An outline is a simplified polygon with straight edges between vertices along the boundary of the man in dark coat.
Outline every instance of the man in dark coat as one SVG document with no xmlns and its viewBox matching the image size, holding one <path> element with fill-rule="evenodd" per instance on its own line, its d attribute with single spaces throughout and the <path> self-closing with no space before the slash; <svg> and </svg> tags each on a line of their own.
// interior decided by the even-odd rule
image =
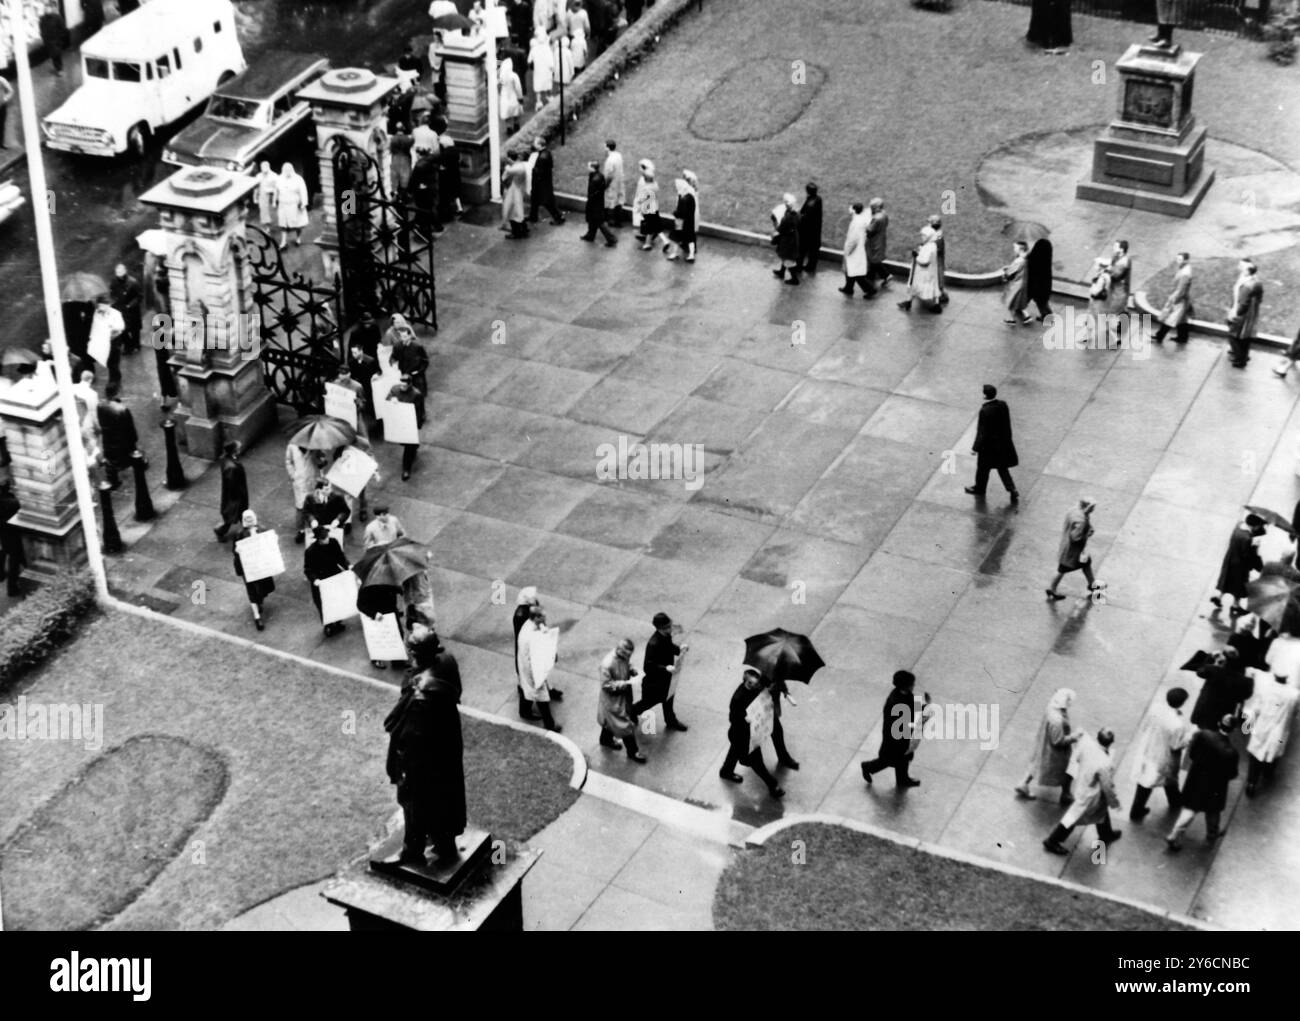
<svg viewBox="0 0 1300 1021">
<path fill-rule="evenodd" d="M 1213 729 L 1224 716 L 1237 716 L 1241 705 L 1253 694 L 1254 683 L 1251 677 L 1241 672 L 1237 650 L 1229 648 L 1216 652 L 1210 662 L 1198 669 L 1197 674 L 1204 682 L 1190 717 L 1192 723 L 1197 727 Z"/>
<path fill-rule="evenodd" d="M 890 767 L 894 768 L 897 788 L 903 789 L 920 786 L 921 780 L 909 777 L 909 764 L 913 757 L 912 742 L 918 733 L 921 723 L 916 710 L 914 693 L 915 677 L 910 671 L 900 670 L 893 675 L 893 689 L 885 701 L 882 716 L 883 725 L 880 749 L 876 759 L 861 762 L 862 777 L 870 787 L 873 774 Z"/>
<path fill-rule="evenodd" d="M 401 588 L 393 585 L 367 584 L 359 588 L 357 598 L 357 608 L 359 612 L 377 621 L 383 616 L 391 614 L 398 617 L 397 623 L 400 632 L 403 625 L 399 612 L 398 601 L 401 595 Z M 389 661 L 371 660 L 371 665 L 377 669 L 388 669 Z M 394 660 L 390 663 L 395 667 L 406 667 L 406 660 Z"/>
<path fill-rule="evenodd" d="M 0 488 L 0 577 L 7 578 L 7 594 L 12 597 L 20 595 L 20 578 L 22 569 L 26 564 L 22 533 L 12 522 L 21 509 L 19 502 L 14 495 L 10 483 L 4 483 Z"/>
<path fill-rule="evenodd" d="M 120 485 L 119 473 L 130 468 L 132 456 L 138 448 L 138 437 L 131 412 L 121 401 L 119 387 L 111 382 L 106 389 L 106 399 L 98 405 L 97 416 L 102 438 L 102 448 L 107 480 L 114 490 Z"/>
<path fill-rule="evenodd" d="M 1263 563 L 1258 550 L 1258 541 L 1266 532 L 1265 520 L 1250 512 L 1233 531 L 1221 565 L 1221 570 L 1211 602 L 1216 607 L 1222 607 L 1222 596 L 1231 597 L 1230 615 L 1234 617 L 1245 611 L 1250 572 L 1262 569 Z"/>
<path fill-rule="evenodd" d="M 350 353 L 354 355 L 358 351 L 362 351 L 373 359 L 377 359 L 378 351 L 382 338 L 382 334 L 378 323 L 372 311 L 367 310 L 362 312 L 350 338 Z"/>
<path fill-rule="evenodd" d="M 1053 285 L 1053 249 L 1051 243 L 1045 238 L 1037 240 L 1025 259 L 1026 289 L 1028 299 L 1036 305 L 1039 314 L 1038 318 L 1041 322 L 1048 316 L 1053 314 L 1050 304 Z"/>
<path fill-rule="evenodd" d="M 70 34 L 63 18 L 60 14 L 55 0 L 50 0 L 38 23 L 39 34 L 49 59 L 54 75 L 62 76 L 63 71 L 63 54 L 70 44 Z"/>
<path fill-rule="evenodd" d="M 679 665 L 681 656 L 687 651 L 688 646 L 675 644 L 672 638 L 673 621 L 666 613 L 660 612 L 654 615 L 652 623 L 656 631 L 647 642 L 644 654 L 642 700 L 633 707 L 633 715 L 637 717 L 642 713 L 662 702 L 665 724 L 668 729 L 685 732 L 689 728 L 677 718 L 674 711 L 674 696 L 669 695 L 673 676 Z"/>
<path fill-rule="evenodd" d="M 314 541 L 305 548 L 303 570 L 309 584 L 311 598 L 319 614 L 323 615 L 319 584 L 323 580 L 351 569 L 340 543 L 331 537 L 327 527 L 316 527 L 313 532 Z M 344 629 L 344 622 L 338 621 L 324 625 L 324 634 L 328 637 Z"/>
<path fill-rule="evenodd" d="M 438 181 L 440 169 L 439 162 L 435 154 L 428 152 L 421 153 L 412 170 L 408 185 L 410 200 L 416 211 L 415 217 L 417 229 L 427 239 L 442 232 L 443 228 L 437 217 Z"/>
<path fill-rule="evenodd" d="M 607 183 L 598 163 L 593 161 L 588 164 L 589 169 L 585 210 L 585 219 L 588 231 L 580 237 L 585 241 L 593 241 L 598 230 L 604 238 L 606 246 L 611 247 L 617 243 L 617 239 L 604 221 L 604 211 Z"/>
<path fill-rule="evenodd" d="M 867 276 L 868 296 L 874 296 L 877 292 L 873 281 L 880 280 L 880 289 L 888 288 L 891 278 L 885 263 L 887 252 L 887 232 L 889 220 L 882 197 L 872 198 L 869 205 L 870 217 L 866 230 L 867 238 L 868 271 Z"/>
<path fill-rule="evenodd" d="M 799 212 L 799 230 L 800 264 L 803 272 L 815 274 L 821 249 L 823 220 L 823 206 L 816 184 L 811 182 L 806 185 L 806 198 Z"/>
<path fill-rule="evenodd" d="M 772 271 L 774 276 L 788 284 L 799 285 L 800 237 L 800 217 L 795 208 L 795 196 L 787 192 L 783 197 L 783 204 L 773 214 L 775 230 L 774 240 L 780 265 Z M 788 269 L 788 279 L 785 275 Z"/>
<path fill-rule="evenodd" d="M 1212 843 L 1221 835 L 1220 818 L 1226 802 L 1229 783 L 1238 775 L 1238 753 L 1231 744 L 1230 735 L 1236 724 L 1236 717 L 1226 714 L 1211 728 L 1201 728 L 1191 739 L 1188 753 L 1190 765 L 1181 794 L 1181 810 L 1165 842 L 1170 852 L 1181 851 L 1181 838 L 1198 812 L 1205 812 L 1207 843 Z"/>
<path fill-rule="evenodd" d="M 766 687 L 760 672 L 752 667 L 747 667 L 744 672 L 742 683 L 734 692 L 729 704 L 729 750 L 719 773 L 720 778 L 736 783 L 743 783 L 743 778 L 734 771 L 738 763 L 746 765 L 767 785 L 770 795 L 775 798 L 783 797 L 785 792 L 763 762 L 761 745 L 750 751 L 750 726 L 747 716 L 747 711 L 752 703 L 765 695 Z"/>
<path fill-rule="evenodd" d="M 431 667 L 415 674 L 409 699 L 392 723 L 387 761 L 387 776 L 397 787 L 397 796 L 404 813 L 405 831 L 401 862 L 426 867 L 425 845 L 432 842 L 435 855 L 434 868 L 449 866 L 458 856 L 455 838 L 465 831 L 467 821 L 463 759 L 463 742 L 458 705 L 462 691 L 457 661 L 439 645 Z"/>
<path fill-rule="evenodd" d="M 231 529 L 238 526 L 243 513 L 249 506 L 249 496 L 245 469 L 239 460 L 240 446 L 239 441 L 231 441 L 224 445 L 220 468 L 221 489 L 220 494 L 220 510 L 223 524 L 213 529 L 214 534 L 219 541 L 225 541 Z"/>
<path fill-rule="evenodd" d="M 139 350 L 141 345 L 140 338 L 142 323 L 142 307 L 143 293 L 139 280 L 129 273 L 125 264 L 120 263 L 115 266 L 114 276 L 110 284 L 110 294 L 113 306 L 122 316 L 124 327 L 121 346 L 123 354 L 132 354 Z"/>
<path fill-rule="evenodd" d="M 551 217 L 553 224 L 558 226 L 564 222 L 565 218 L 560 212 L 556 203 L 553 180 L 554 158 L 544 137 L 539 135 L 534 140 L 535 157 L 533 163 L 531 175 L 531 201 L 529 222 L 536 224 L 539 220 L 538 209 L 545 209 Z"/>
<path fill-rule="evenodd" d="M 1234 284 L 1232 304 L 1230 308 L 1227 323 L 1229 335 L 1229 349 L 1230 363 L 1233 367 L 1244 368 L 1249 360 L 1251 341 L 1255 334 L 1264 289 L 1258 277 L 1256 264 L 1248 258 L 1239 262 L 1239 275 Z"/>
<path fill-rule="evenodd" d="M 978 416 L 977 432 L 972 449 L 977 456 L 977 467 L 974 485 L 965 488 L 966 493 L 980 497 L 984 496 L 990 472 L 995 469 L 1013 504 L 1018 503 L 1019 495 L 1009 469 L 1018 465 L 1018 457 L 1013 441 L 1008 404 L 997 398 L 997 388 L 986 383 L 982 388 L 985 399 Z"/>
<path fill-rule="evenodd" d="M 330 482 L 322 477 L 316 483 L 312 493 L 307 496 L 303 508 L 304 517 L 313 529 L 318 526 L 328 528 L 341 527 L 349 534 L 351 530 L 350 519 L 351 511 L 342 494 L 334 490 Z"/>
</svg>

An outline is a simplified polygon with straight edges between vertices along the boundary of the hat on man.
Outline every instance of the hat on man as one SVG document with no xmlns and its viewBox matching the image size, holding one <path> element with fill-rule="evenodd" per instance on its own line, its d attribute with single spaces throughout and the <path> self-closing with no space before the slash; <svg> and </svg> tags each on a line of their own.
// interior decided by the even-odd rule
<svg viewBox="0 0 1300 1021">
<path fill-rule="evenodd" d="M 667 627 L 672 624 L 671 618 L 665 613 L 661 611 L 656 613 L 652 620 L 652 625 L 657 629 Z"/>
</svg>

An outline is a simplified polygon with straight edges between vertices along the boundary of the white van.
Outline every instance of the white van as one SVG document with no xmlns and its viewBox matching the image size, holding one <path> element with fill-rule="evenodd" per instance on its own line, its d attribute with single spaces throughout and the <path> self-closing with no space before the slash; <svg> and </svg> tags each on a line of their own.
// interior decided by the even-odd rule
<svg viewBox="0 0 1300 1021">
<path fill-rule="evenodd" d="M 46 146 L 64 151 L 109 156 L 129 151 L 142 155 L 152 134 L 206 101 L 218 85 L 244 70 L 245 61 L 236 33 L 234 13 L 230 0 L 154 0 L 110 24 L 86 41 L 82 46 L 83 83 L 61 107 L 43 120 Z"/>
</svg>

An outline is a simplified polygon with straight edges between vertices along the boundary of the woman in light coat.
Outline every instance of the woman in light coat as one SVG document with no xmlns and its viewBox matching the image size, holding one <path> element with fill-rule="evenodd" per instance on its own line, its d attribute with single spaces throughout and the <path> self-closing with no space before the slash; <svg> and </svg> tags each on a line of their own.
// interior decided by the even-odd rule
<svg viewBox="0 0 1300 1021">
<path fill-rule="evenodd" d="M 555 63 L 553 58 L 549 39 L 544 33 L 537 33 L 532 40 L 527 60 L 532 72 L 532 85 L 536 98 L 536 109 L 541 109 L 550 98 L 550 93 L 554 86 Z"/>
<path fill-rule="evenodd" d="M 568 33 L 572 43 L 571 47 L 574 72 L 582 71 L 586 64 L 588 53 L 588 43 L 591 33 L 590 19 L 586 11 L 582 9 L 577 0 L 570 0 L 568 7 Z"/>
<path fill-rule="evenodd" d="M 1002 302 L 1010 317 L 1003 320 L 1009 324 L 1029 325 L 1031 321 L 1025 311 L 1029 301 L 1027 282 L 1027 244 L 1017 240 L 1014 244 L 1014 256 L 1012 262 L 1002 268 L 1001 274 L 1004 282 Z"/>
<path fill-rule="evenodd" d="M 1164 704 L 1156 706 L 1151 712 L 1149 721 L 1139 740 L 1139 754 L 1136 760 L 1134 774 L 1136 789 L 1129 813 L 1130 820 L 1141 822 L 1149 812 L 1147 805 L 1152 791 L 1158 787 L 1163 788 L 1171 811 L 1179 807 L 1179 769 L 1182 751 L 1186 747 L 1195 728 L 1182 715 L 1181 709 L 1189 695 L 1184 688 L 1174 687 L 1166 693 Z"/>
<path fill-rule="evenodd" d="M 292 163 L 285 162 L 277 180 L 276 203 L 278 211 L 278 225 L 280 229 L 280 250 L 286 247 L 289 232 L 293 234 L 295 245 L 301 245 L 301 232 L 308 224 L 309 197 L 305 181 L 295 170 Z"/>
<path fill-rule="evenodd" d="M 922 228 L 920 245 L 914 252 L 912 273 L 907 298 L 897 304 L 902 311 L 910 311 L 913 300 L 919 300 L 924 308 L 934 313 L 942 313 L 943 309 L 940 299 L 942 294 L 938 272 L 938 233 L 928 225 Z"/>
<path fill-rule="evenodd" d="M 505 122 L 511 135 L 518 130 L 518 122 L 523 111 L 522 102 L 525 93 L 519 77 L 513 67 L 513 60 L 508 57 L 501 61 L 498 69 L 499 81 L 499 116 L 501 121 Z"/>
<path fill-rule="evenodd" d="M 528 237 L 527 210 L 528 201 L 527 182 L 529 174 L 528 162 L 524 154 L 517 151 L 510 153 L 502 177 L 503 190 L 502 207 L 502 217 L 509 227 L 511 240 Z"/>
<path fill-rule="evenodd" d="M 1020 797 L 1032 800 L 1035 796 L 1030 790 L 1030 784 L 1036 777 L 1039 787 L 1061 787 L 1060 804 L 1069 805 L 1073 800 L 1071 793 L 1071 778 L 1067 772 L 1073 746 L 1081 734 L 1072 731 L 1069 709 L 1076 696 L 1072 689 L 1061 688 L 1052 697 L 1039 727 L 1026 778 L 1015 790 Z"/>
<path fill-rule="evenodd" d="M 516 652 L 516 667 L 523 700 L 532 702 L 546 730 L 560 732 L 562 728 L 555 723 L 550 709 L 551 693 L 547 681 L 551 667 L 546 665 L 548 661 L 538 646 L 548 630 L 544 612 L 538 603 L 529 607 L 529 617 L 522 625 L 517 635 Z"/>
<path fill-rule="evenodd" d="M 841 293 L 852 296 L 855 284 L 861 289 L 864 298 L 871 297 L 867 279 L 868 271 L 867 230 L 870 218 L 861 202 L 851 205 L 851 217 L 846 233 L 843 251 L 843 267 L 845 278 L 845 285 L 839 289 Z"/>
<path fill-rule="evenodd" d="M 633 199 L 632 222 L 637 231 L 636 240 L 640 242 L 642 250 L 650 250 L 661 236 L 661 226 L 659 214 L 658 187 L 655 168 L 653 162 L 644 158 L 638 165 L 640 173 Z"/>
<path fill-rule="evenodd" d="M 1285 752 L 1300 690 L 1288 685 L 1286 677 L 1269 675 L 1261 671 L 1255 671 L 1255 686 L 1253 694 L 1243 707 L 1244 730 L 1247 734 L 1248 771 L 1245 792 L 1248 797 L 1255 796 L 1260 779 L 1270 778 L 1278 761 Z"/>
<path fill-rule="evenodd" d="M 269 161 L 262 161 L 257 179 L 257 198 L 260 224 L 264 227 L 270 227 L 274 225 L 276 217 L 275 213 L 278 188 L 278 178 Z"/>
<path fill-rule="evenodd" d="M 297 534 L 295 540 L 295 544 L 304 544 L 307 525 L 305 503 L 314 490 L 316 481 L 320 473 L 318 463 L 313 452 L 291 443 L 286 446 L 285 455 L 285 470 L 291 482 L 295 509 L 297 513 Z"/>
</svg>

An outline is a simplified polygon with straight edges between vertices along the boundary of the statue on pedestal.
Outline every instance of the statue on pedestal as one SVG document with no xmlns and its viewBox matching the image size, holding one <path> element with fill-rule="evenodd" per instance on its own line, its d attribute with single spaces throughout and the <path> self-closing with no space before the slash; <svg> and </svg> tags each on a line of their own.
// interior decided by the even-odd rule
<svg viewBox="0 0 1300 1021">
<path fill-rule="evenodd" d="M 1156 0 L 1157 14 L 1157 29 L 1155 34 L 1150 37 L 1149 41 L 1157 47 L 1164 49 L 1173 49 L 1173 28 L 1184 23 L 1186 15 L 1186 0 Z"/>
<path fill-rule="evenodd" d="M 435 854 L 434 868 L 443 868 L 455 862 L 459 855 L 455 838 L 467 829 L 461 725 L 458 706 L 462 688 L 456 659 L 444 649 L 434 632 L 423 630 L 411 638 L 410 651 L 414 669 L 398 703 L 384 723 L 391 736 L 386 768 L 390 781 L 397 786 L 397 797 L 405 818 L 405 836 L 400 862 L 426 868 L 425 845 L 432 842 Z"/>
</svg>

